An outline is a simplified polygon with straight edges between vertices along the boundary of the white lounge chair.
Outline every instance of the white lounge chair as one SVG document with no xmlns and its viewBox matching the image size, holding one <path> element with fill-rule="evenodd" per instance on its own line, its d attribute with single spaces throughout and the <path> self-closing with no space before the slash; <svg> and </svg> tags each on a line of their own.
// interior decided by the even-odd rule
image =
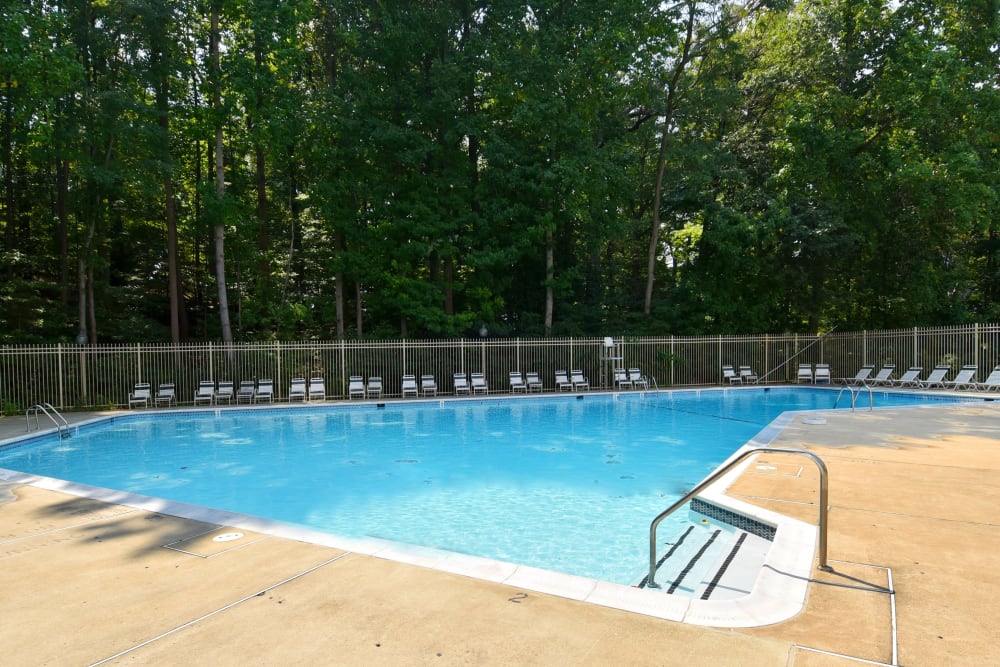
<svg viewBox="0 0 1000 667">
<path fill-rule="evenodd" d="M 483 373 L 470 373 L 472 391 L 474 394 L 479 393 L 488 394 L 488 386 Z"/>
<path fill-rule="evenodd" d="M 757 384 L 759 380 L 757 375 L 750 366 L 744 366 L 740 366 L 739 373 L 741 383 L 746 384 Z"/>
<path fill-rule="evenodd" d="M 321 377 L 313 377 L 309 379 L 308 386 L 308 400 L 318 400 L 322 401 L 326 399 L 325 380 Z"/>
<path fill-rule="evenodd" d="M 213 400 L 215 392 L 215 384 L 211 381 L 200 381 L 199 385 L 194 394 L 194 404 L 197 405 L 201 403 L 211 404 Z"/>
<path fill-rule="evenodd" d="M 214 402 L 217 404 L 224 400 L 227 404 L 232 402 L 234 395 L 234 385 L 233 381 L 224 380 L 226 381 L 219 381 L 218 385 L 213 397 Z"/>
<path fill-rule="evenodd" d="M 404 398 L 409 396 L 416 397 L 418 396 L 418 388 L 415 375 L 409 374 L 402 376 L 401 389 L 401 394 Z"/>
<path fill-rule="evenodd" d="M 575 369 L 571 371 L 571 377 L 572 387 L 574 391 L 582 389 L 589 389 L 589 382 L 580 369 Z"/>
<path fill-rule="evenodd" d="M 521 391 L 527 393 L 528 388 L 523 375 L 520 371 L 509 371 L 509 381 L 512 394 Z"/>
<path fill-rule="evenodd" d="M 741 378 L 732 365 L 722 365 L 722 379 L 725 384 L 727 380 L 730 385 L 739 383 L 741 382 Z"/>
<path fill-rule="evenodd" d="M 649 385 L 648 381 L 644 375 L 641 372 L 639 368 L 629 368 L 629 377 L 634 387 L 638 389 L 640 387 L 648 389 Z"/>
<path fill-rule="evenodd" d="M 814 379 L 814 384 L 831 384 L 831 373 L 829 364 L 816 364 L 815 368 Z"/>
<path fill-rule="evenodd" d="M 526 382 L 528 393 L 535 391 L 542 392 L 543 388 L 543 384 L 541 380 L 538 372 L 526 372 Z"/>
<path fill-rule="evenodd" d="M 858 386 L 864 384 L 870 377 L 875 368 L 874 364 L 866 364 L 860 368 L 854 377 L 850 378 L 843 378 L 842 381 L 850 385 Z"/>
<path fill-rule="evenodd" d="M 160 384 L 154 399 L 156 407 L 163 403 L 168 407 L 175 401 L 176 395 L 175 385 L 171 383 Z"/>
<path fill-rule="evenodd" d="M 237 404 L 245 401 L 252 404 L 255 392 L 255 382 L 251 380 L 245 380 L 240 382 L 240 385 L 236 395 Z"/>
<path fill-rule="evenodd" d="M 892 385 L 894 381 L 892 376 L 895 371 L 895 364 L 884 364 L 875 377 L 871 379 L 870 384 L 875 385 Z"/>
<path fill-rule="evenodd" d="M 977 384 L 975 377 L 978 367 L 975 365 L 964 365 L 959 371 L 954 379 L 950 381 L 945 381 L 945 386 L 949 388 L 957 390 L 966 389 L 974 389 Z"/>
<path fill-rule="evenodd" d="M 383 389 L 381 376 L 370 376 L 365 391 L 365 398 L 381 398 Z"/>
<path fill-rule="evenodd" d="M 555 373 L 555 383 L 557 391 L 562 391 L 563 389 L 572 390 L 573 386 L 565 370 L 557 370 Z"/>
<path fill-rule="evenodd" d="M 998 389 L 1000 389 L 1000 364 L 998 364 L 983 382 L 977 383 L 975 388 L 980 391 L 988 391 Z"/>
<path fill-rule="evenodd" d="M 797 374 L 796 383 L 813 383 L 813 378 L 812 368 L 811 364 L 799 364 Z"/>
<path fill-rule="evenodd" d="M 466 374 L 463 372 L 457 372 L 453 374 L 454 392 L 456 395 L 461 394 L 468 394 L 472 392 Z"/>
<path fill-rule="evenodd" d="M 945 388 L 945 378 L 950 369 L 950 365 L 937 365 L 930 373 L 926 379 L 921 381 L 918 385 L 922 388 L 935 388 L 933 387 Z"/>
<path fill-rule="evenodd" d="M 141 405 L 144 407 L 148 407 L 151 399 L 151 384 L 142 382 L 144 383 L 136 383 L 133 390 L 128 397 L 128 406 L 130 410 L 133 405 Z"/>
<path fill-rule="evenodd" d="M 633 384 L 627 372 L 624 368 L 615 368 L 613 372 L 614 377 L 613 378 L 614 384 L 618 389 L 632 388 Z"/>
<path fill-rule="evenodd" d="M 290 386 L 288 394 L 288 401 L 299 400 L 305 401 L 307 397 L 306 379 L 303 377 L 298 377 L 290 380 Z"/>
<path fill-rule="evenodd" d="M 421 376 L 421 392 L 424 396 L 431 395 L 437 396 L 437 386 L 436 381 L 433 375 L 426 374 Z"/>
<path fill-rule="evenodd" d="M 910 367 L 902 376 L 893 382 L 893 386 L 900 387 L 918 387 L 920 384 L 920 380 L 919 376 L 922 371 L 922 367 Z"/>
<path fill-rule="evenodd" d="M 365 398 L 365 385 L 362 376 L 350 376 L 348 390 L 349 400 L 355 397 L 361 398 Z"/>
<path fill-rule="evenodd" d="M 265 401 L 269 403 L 273 402 L 273 381 L 270 379 L 262 379 L 257 382 L 257 387 L 254 393 L 253 400 L 254 403 L 263 402 Z"/>
</svg>

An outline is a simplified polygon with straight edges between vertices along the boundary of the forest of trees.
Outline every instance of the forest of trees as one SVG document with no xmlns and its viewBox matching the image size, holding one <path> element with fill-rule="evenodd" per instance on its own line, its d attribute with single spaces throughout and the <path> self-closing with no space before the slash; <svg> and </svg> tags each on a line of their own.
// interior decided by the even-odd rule
<svg viewBox="0 0 1000 667">
<path fill-rule="evenodd" d="M 0 343 L 298 339 L 356 337 L 513 336 L 804 332 L 994 321 L 1000 318 L 1000 8 L 999 0 L 666 0 L 5 0 L 0 7 Z"/>
</svg>

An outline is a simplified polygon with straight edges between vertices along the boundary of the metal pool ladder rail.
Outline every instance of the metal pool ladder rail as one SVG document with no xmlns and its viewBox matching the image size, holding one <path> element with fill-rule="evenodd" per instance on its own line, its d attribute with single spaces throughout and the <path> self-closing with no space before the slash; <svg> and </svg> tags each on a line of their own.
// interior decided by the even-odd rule
<svg viewBox="0 0 1000 667">
<path fill-rule="evenodd" d="M 863 390 L 867 390 L 869 401 L 869 410 L 873 412 L 873 393 L 871 388 L 865 380 L 857 388 L 857 392 L 845 379 L 842 386 L 835 400 L 834 410 L 838 407 L 840 398 L 845 390 L 849 392 L 851 401 L 851 410 L 855 411 L 856 402 Z"/>
<path fill-rule="evenodd" d="M 31 431 L 30 415 L 33 413 L 35 418 L 35 429 L 39 429 L 38 416 L 39 411 L 44 413 L 53 423 L 56 427 L 60 441 L 63 437 L 63 429 L 66 428 L 66 436 L 69 437 L 69 424 L 57 409 L 46 401 L 45 403 L 37 404 L 26 410 L 26 430 Z"/>
<path fill-rule="evenodd" d="M 666 518 L 746 458 L 761 452 L 804 455 L 814 461 L 820 473 L 819 524 L 819 569 L 825 571 L 833 571 L 827 562 L 828 471 L 823 461 L 816 454 L 804 450 L 758 447 L 747 450 L 708 477 L 687 493 L 683 497 L 661 513 L 651 523 L 649 533 L 649 569 L 646 588 L 659 588 L 654 579 L 657 565 L 656 550 L 656 531 L 659 524 Z"/>
</svg>

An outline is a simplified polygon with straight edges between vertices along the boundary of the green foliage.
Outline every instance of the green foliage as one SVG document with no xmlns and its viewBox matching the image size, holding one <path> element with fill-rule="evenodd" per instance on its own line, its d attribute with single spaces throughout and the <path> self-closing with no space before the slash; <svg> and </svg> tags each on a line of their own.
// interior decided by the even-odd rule
<svg viewBox="0 0 1000 667">
<path fill-rule="evenodd" d="M 996 63 L 1000 34 L 994 0 L 885 3 L 872 0 L 815 0 L 743 4 L 592 0 L 571 3 L 473 0 L 451 3 L 391 3 L 266 0 L 218 4 L 224 47 L 218 74 L 208 56 L 210 23 L 205 2 L 15 0 L 0 7 L 0 169 L 0 342 L 73 341 L 78 331 L 81 274 L 99 341 L 169 340 L 172 279 L 179 287 L 181 337 L 214 338 L 220 336 L 213 229 L 223 225 L 228 296 L 237 339 L 270 339 L 345 336 L 475 336 L 482 325 L 493 335 L 692 334 L 892 327 L 992 320 L 1000 316 L 1000 79 Z M 215 123 L 223 127 L 225 197 L 215 196 Z M 175 266 L 167 242 L 167 193 L 172 192 L 178 239 Z M 650 252 L 656 281 L 649 314 L 642 312 Z M 654 191 L 661 165 L 663 190 L 654 216 Z M 661 224 L 651 248 L 653 218 Z"/>
</svg>

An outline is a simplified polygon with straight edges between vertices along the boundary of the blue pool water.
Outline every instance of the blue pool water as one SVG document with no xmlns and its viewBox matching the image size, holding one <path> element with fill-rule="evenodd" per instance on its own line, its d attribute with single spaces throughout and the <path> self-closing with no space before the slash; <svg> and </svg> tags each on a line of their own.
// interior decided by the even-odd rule
<svg viewBox="0 0 1000 667">
<path fill-rule="evenodd" d="M 0 467 L 93 485 L 281 520 L 349 537 L 369 536 L 456 551 L 625 584 L 632 583 L 645 564 L 649 521 L 784 411 L 833 408 L 836 390 L 773 388 L 769 389 L 693 391 L 525 399 L 387 403 L 385 407 L 340 405 L 297 409 L 226 409 L 123 416 L 79 431 L 63 441 L 54 438 L 0 451 Z M 877 405 L 905 405 L 931 400 L 928 395 L 876 392 Z"/>
</svg>

